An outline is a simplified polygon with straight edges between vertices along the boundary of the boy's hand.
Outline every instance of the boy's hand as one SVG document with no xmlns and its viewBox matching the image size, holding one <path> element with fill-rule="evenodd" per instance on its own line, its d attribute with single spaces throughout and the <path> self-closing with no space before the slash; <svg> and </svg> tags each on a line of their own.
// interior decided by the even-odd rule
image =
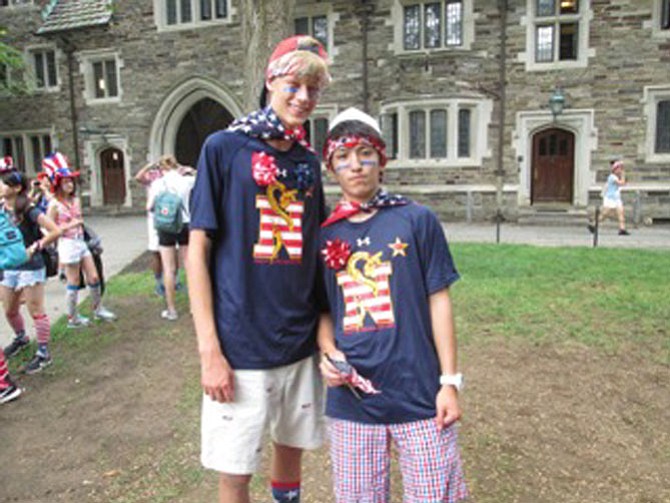
<svg viewBox="0 0 670 503">
<path fill-rule="evenodd" d="M 222 403 L 234 401 L 234 372 L 227 361 L 223 356 L 220 351 L 213 351 L 206 354 L 201 354 L 201 385 L 205 394 L 209 396 L 214 401 Z"/>
<path fill-rule="evenodd" d="M 322 375 L 328 386 L 333 387 L 344 385 L 346 380 L 334 365 L 329 360 L 325 353 L 321 357 L 320 370 Z M 333 350 L 328 353 L 328 355 L 331 359 L 341 361 L 346 361 L 346 357 L 343 353 L 337 350 Z"/>
<path fill-rule="evenodd" d="M 436 422 L 438 430 L 442 430 L 461 418 L 462 413 L 458 403 L 458 393 L 454 387 L 450 385 L 444 385 L 441 388 L 436 397 Z"/>
</svg>

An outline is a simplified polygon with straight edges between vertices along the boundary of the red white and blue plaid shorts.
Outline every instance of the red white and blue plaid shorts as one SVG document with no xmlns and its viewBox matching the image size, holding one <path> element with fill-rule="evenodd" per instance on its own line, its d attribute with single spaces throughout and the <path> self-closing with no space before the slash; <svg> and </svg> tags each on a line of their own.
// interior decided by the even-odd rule
<svg viewBox="0 0 670 503">
<path fill-rule="evenodd" d="M 404 503 L 455 503 L 468 497 L 457 440 L 455 425 L 439 432 L 433 419 L 387 425 L 367 424 L 335 419 L 331 419 L 329 423 L 330 449 L 333 471 L 333 481 L 337 503 L 387 503 L 390 499 L 390 446 L 393 441 L 397 448 L 403 483 Z"/>
</svg>

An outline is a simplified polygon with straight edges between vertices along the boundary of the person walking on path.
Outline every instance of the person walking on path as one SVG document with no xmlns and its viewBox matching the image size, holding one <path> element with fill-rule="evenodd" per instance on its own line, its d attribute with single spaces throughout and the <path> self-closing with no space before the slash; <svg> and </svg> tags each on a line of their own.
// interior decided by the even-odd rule
<svg viewBox="0 0 670 503">
<path fill-rule="evenodd" d="M 616 213 L 619 229 L 618 234 L 625 236 L 631 234 L 626 230 L 625 219 L 625 214 L 623 202 L 621 195 L 621 187 L 626 184 L 623 160 L 611 161 L 611 172 L 606 182 L 605 188 L 603 192 L 603 203 L 598 222 L 602 222 L 606 218 L 612 213 Z M 591 233 L 595 232 L 595 224 L 589 223 L 588 228 Z"/>
<path fill-rule="evenodd" d="M 260 464 L 264 428 L 269 424 L 274 448 L 271 466 L 271 489 L 274 502 L 300 502 L 301 450 L 316 448 L 322 444 L 322 390 L 316 360 L 316 332 L 319 308 L 317 297 L 318 228 L 325 215 L 319 160 L 306 141 L 304 127 L 330 77 L 326 52 L 318 41 L 308 36 L 294 36 L 280 42 L 271 55 L 266 72 L 265 88 L 269 105 L 233 123 L 227 130 L 215 133 L 206 140 L 200 156 L 195 187 L 191 200 L 191 229 L 189 249 L 188 285 L 201 362 L 201 383 L 204 391 L 202 411 L 202 464 L 219 472 L 219 501 L 229 503 L 249 503 L 249 483 Z"/>
<path fill-rule="evenodd" d="M 41 250 L 59 238 L 60 230 L 53 220 L 31 204 L 28 196 L 29 186 L 27 176 L 16 170 L 11 169 L 0 174 L 0 196 L 3 200 L 3 211 L 7 212 L 21 232 L 28 257 L 28 262 L 13 269 L 4 270 L 0 288 L 6 318 L 15 335 L 14 339 L 3 351 L 9 359 L 29 345 L 29 338 L 26 332 L 24 319 L 19 310 L 24 299 L 36 330 L 37 348 L 35 355 L 22 370 L 29 374 L 38 373 L 53 362 L 49 349 L 51 334 L 50 320 L 45 310 L 45 297 L 46 267 Z"/>
<path fill-rule="evenodd" d="M 321 369 L 328 386 L 326 414 L 329 418 L 330 449 L 335 493 L 337 503 L 390 502 L 390 443 L 394 442 L 398 449 L 405 503 L 450 503 L 464 500 L 469 495 L 464 481 L 455 425 L 462 414 L 457 397 L 463 378 L 457 371 L 456 340 L 449 288 L 459 278 L 439 220 L 429 209 L 398 195 L 389 194 L 381 188 L 380 181 L 386 161 L 385 146 L 377 120 L 352 107 L 338 115 L 331 125 L 324 149 L 325 164 L 342 189 L 343 198 L 323 225 L 321 243 L 330 313 L 322 312 L 318 340 L 322 354 Z"/>
<path fill-rule="evenodd" d="M 76 180 L 80 173 L 71 170 L 68 159 L 62 154 L 57 152 L 45 158 L 43 162 L 43 170 L 49 175 L 54 191 L 54 197 L 48 207 L 47 214 L 59 226 L 61 233 L 58 243 L 59 262 L 65 267 L 68 328 L 78 328 L 89 324 L 90 320 L 78 313 L 78 296 L 80 281 L 80 274 L 82 270 L 89 289 L 95 320 L 112 321 L 116 319 L 116 315 L 102 305 L 101 281 L 92 256 L 84 237 L 84 223 L 79 199 L 76 195 Z"/>
<path fill-rule="evenodd" d="M 155 162 L 150 162 L 143 166 L 136 174 L 134 178 L 137 182 L 144 186 L 146 190 L 148 199 L 150 189 L 152 184 L 163 176 L 164 173 L 168 170 L 176 169 L 180 175 L 195 174 L 195 170 L 189 166 L 181 166 L 173 155 L 163 155 Z M 147 248 L 151 254 L 151 268 L 153 272 L 155 281 L 155 293 L 160 296 L 165 296 L 165 291 L 158 233 L 154 227 L 154 221 L 152 212 L 147 211 L 147 229 L 148 241 Z M 178 267 L 174 274 L 176 274 L 178 285 Z"/>
<path fill-rule="evenodd" d="M 196 179 L 191 174 L 181 175 L 176 164 L 164 163 L 161 168 L 165 174 L 152 183 L 148 194 L 147 208 L 150 212 L 154 212 L 157 200 L 165 193 L 174 194 L 179 202 L 179 207 L 173 217 L 180 222 L 178 226 L 167 230 L 158 229 L 159 248 L 163 274 L 165 297 L 167 308 L 161 312 L 161 318 L 171 321 L 178 320 L 178 314 L 176 308 L 176 284 L 180 258 L 185 267 L 187 263 L 187 254 L 189 238 L 189 225 L 190 215 L 189 206 L 190 194 Z M 176 225 L 176 221 L 171 223 Z"/>
</svg>

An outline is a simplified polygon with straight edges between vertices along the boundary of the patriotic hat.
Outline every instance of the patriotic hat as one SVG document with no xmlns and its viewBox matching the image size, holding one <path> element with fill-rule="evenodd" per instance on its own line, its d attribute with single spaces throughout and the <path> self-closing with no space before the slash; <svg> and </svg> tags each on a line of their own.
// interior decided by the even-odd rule
<svg viewBox="0 0 670 503">
<path fill-rule="evenodd" d="M 49 179 L 54 186 L 57 186 L 63 178 L 71 178 L 78 177 L 80 173 L 77 171 L 71 171 L 69 160 L 61 152 L 54 152 L 45 157 L 42 162 L 42 171 Z"/>
<path fill-rule="evenodd" d="M 13 160 L 11 156 L 5 156 L 1 158 L 0 159 L 0 174 L 4 174 L 15 169 L 13 164 Z"/>
</svg>

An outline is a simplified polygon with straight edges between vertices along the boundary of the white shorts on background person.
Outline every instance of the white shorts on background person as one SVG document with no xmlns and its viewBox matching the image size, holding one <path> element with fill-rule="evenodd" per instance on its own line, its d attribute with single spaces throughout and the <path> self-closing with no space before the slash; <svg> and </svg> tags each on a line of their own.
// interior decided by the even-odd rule
<svg viewBox="0 0 670 503">
<path fill-rule="evenodd" d="M 309 357 L 293 364 L 267 370 L 235 370 L 234 390 L 236 399 L 231 403 L 219 403 L 204 395 L 202 408 L 201 461 L 204 467 L 228 474 L 246 475 L 255 473 L 259 467 L 266 438 L 265 431 L 269 425 L 271 439 L 277 444 L 304 449 L 315 449 L 322 445 L 325 436 L 323 413 L 324 388 L 319 374 L 316 357 Z"/>
<path fill-rule="evenodd" d="M 92 255 L 86 243 L 83 239 L 74 239 L 61 237 L 58 242 L 58 252 L 59 262 L 63 264 L 75 264 L 80 262 L 84 257 Z"/>
<path fill-rule="evenodd" d="M 42 284 L 46 282 L 46 268 L 44 267 L 34 270 L 7 270 L 3 271 L 3 276 L 0 282 L 1 285 L 13 290 L 19 290 L 27 287 L 34 286 L 38 284 Z"/>
<path fill-rule="evenodd" d="M 621 197 L 616 198 L 612 198 L 606 197 L 603 200 L 603 207 L 609 209 L 614 209 L 621 208 L 623 205 Z"/>
<path fill-rule="evenodd" d="M 147 217 L 147 228 L 148 242 L 147 249 L 152 252 L 159 252 L 159 240 L 158 233 L 154 226 L 154 220 L 152 212 L 148 212 Z"/>
</svg>

